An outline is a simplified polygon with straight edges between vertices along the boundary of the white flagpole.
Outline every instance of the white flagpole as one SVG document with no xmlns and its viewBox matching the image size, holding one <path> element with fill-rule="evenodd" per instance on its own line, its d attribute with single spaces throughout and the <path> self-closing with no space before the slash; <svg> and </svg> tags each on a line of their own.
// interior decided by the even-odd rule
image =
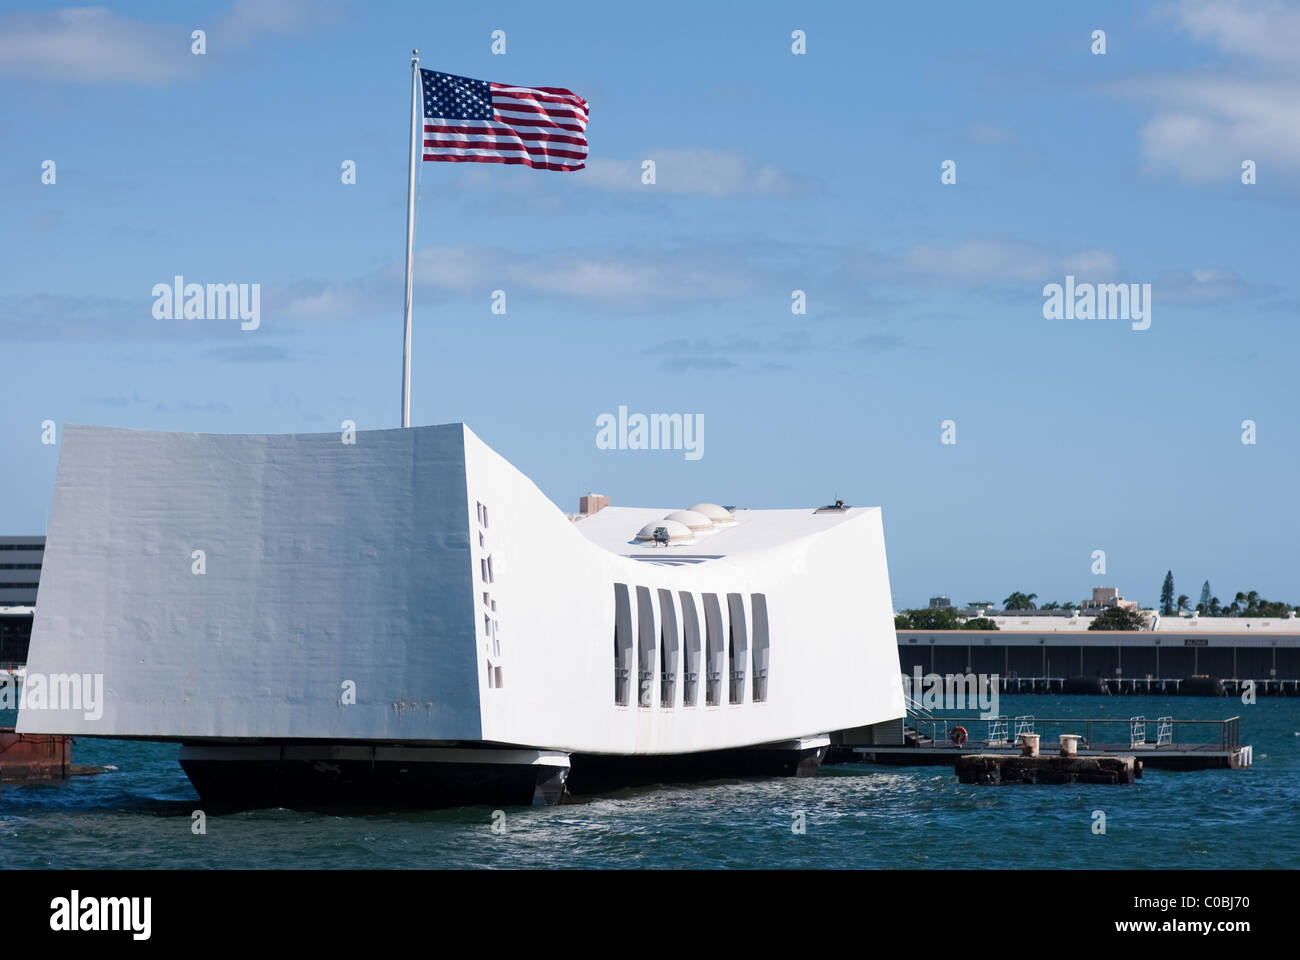
<svg viewBox="0 0 1300 960">
<path fill-rule="evenodd" d="M 420 102 L 420 77 L 418 63 L 418 50 L 413 50 L 412 71 L 411 130 L 409 167 L 407 236 L 406 245 L 406 278 L 401 423 L 403 428 L 410 427 L 410 363 L 412 328 L 413 244 L 415 206 L 415 188 L 418 134 L 420 125 L 418 106 Z"/>
</svg>

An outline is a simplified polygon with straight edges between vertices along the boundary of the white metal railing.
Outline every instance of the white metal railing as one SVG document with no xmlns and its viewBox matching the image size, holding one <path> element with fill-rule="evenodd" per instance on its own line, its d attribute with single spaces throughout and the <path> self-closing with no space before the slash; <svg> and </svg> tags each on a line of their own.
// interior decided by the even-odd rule
<svg viewBox="0 0 1300 960">
<path fill-rule="evenodd" d="M 1144 716 L 1136 716 L 1130 718 L 1130 749 L 1146 743 L 1145 720 Z"/>
<path fill-rule="evenodd" d="M 1023 715 L 1014 718 L 1014 737 L 1018 739 L 1021 734 L 1035 734 L 1035 719 L 1033 715 Z"/>
<path fill-rule="evenodd" d="M 1172 745 L 1173 717 L 1171 716 L 1158 717 L 1157 746 Z"/>
<path fill-rule="evenodd" d="M 1008 735 L 1008 718 L 1004 715 L 1000 715 L 988 721 L 988 729 L 987 740 L 989 744 L 999 743 L 1007 741 L 1011 739 Z"/>
<path fill-rule="evenodd" d="M 929 720 L 935 719 L 931 713 L 911 694 L 904 690 L 905 706 L 907 714 L 915 718 L 919 718 Z"/>
</svg>

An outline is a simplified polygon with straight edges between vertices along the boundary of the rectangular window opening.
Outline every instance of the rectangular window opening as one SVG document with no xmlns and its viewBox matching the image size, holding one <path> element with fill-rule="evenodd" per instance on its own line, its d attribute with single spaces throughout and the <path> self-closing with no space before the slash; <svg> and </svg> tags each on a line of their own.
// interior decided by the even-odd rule
<svg viewBox="0 0 1300 960">
<path fill-rule="evenodd" d="M 683 629 L 683 666 L 682 673 L 683 695 L 683 705 L 687 707 L 697 706 L 698 700 L 698 683 L 701 666 L 701 633 L 697 606 L 693 594 L 683 591 L 678 594 L 681 602 Z"/>
<path fill-rule="evenodd" d="M 728 593 L 727 598 L 729 617 L 728 645 L 729 703 L 738 704 L 744 702 L 748 655 L 748 640 L 743 599 L 739 593 Z"/>
<path fill-rule="evenodd" d="M 768 692 L 769 644 L 769 622 L 765 594 L 751 594 L 751 603 L 753 623 L 752 670 L 752 701 L 757 702 L 766 701 Z"/>
<path fill-rule="evenodd" d="M 658 593 L 660 608 L 660 655 L 659 660 L 660 682 L 660 701 L 663 708 L 671 709 L 676 704 L 676 684 L 679 654 L 679 640 L 677 622 L 671 591 L 660 589 Z"/>
<path fill-rule="evenodd" d="M 711 593 L 703 594 L 705 615 L 706 653 L 705 675 L 706 685 L 706 706 L 721 705 L 723 674 L 725 669 L 726 645 L 723 629 L 723 621 L 718 596 Z"/>
<path fill-rule="evenodd" d="M 615 583 L 614 588 L 615 596 L 614 653 L 614 698 L 616 705 L 627 706 L 629 701 L 633 640 L 633 633 L 630 597 L 627 585 Z"/>
<path fill-rule="evenodd" d="M 654 702 L 654 686 L 656 674 L 656 629 L 654 609 L 649 588 L 637 586 L 636 591 L 638 618 L 637 629 L 638 651 L 638 680 L 637 693 L 638 705 L 643 708 L 651 708 Z"/>
</svg>

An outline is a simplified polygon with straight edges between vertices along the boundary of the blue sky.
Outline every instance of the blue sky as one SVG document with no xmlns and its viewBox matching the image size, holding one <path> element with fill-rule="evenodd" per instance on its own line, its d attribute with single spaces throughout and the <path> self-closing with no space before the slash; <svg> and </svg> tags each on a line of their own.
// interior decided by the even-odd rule
<svg viewBox="0 0 1300 960">
<path fill-rule="evenodd" d="M 588 488 L 623 504 L 677 507 L 704 500 L 757 507 L 818 506 L 834 497 L 883 507 L 895 603 L 921 605 L 932 593 L 999 601 L 1014 589 L 1077 602 L 1099 581 L 1153 604 L 1166 568 L 1194 601 L 1205 578 L 1226 601 L 1239 589 L 1297 602 L 1297 430 L 1295 224 L 1300 207 L 1300 10 L 1262 3 L 827 5 L 809 13 L 786 4 L 571 4 L 562 18 L 538 4 L 502 4 L 485 13 L 452 5 L 242 2 L 74 7 L 8 4 L 0 15 L 0 153 L 1 533 L 44 532 L 58 451 L 40 443 L 42 420 L 217 433 L 334 431 L 347 418 L 363 429 L 398 425 L 411 46 L 426 67 L 509 84 L 568 87 L 591 101 L 589 169 L 566 175 L 498 165 L 424 163 L 418 174 L 412 422 L 464 421 L 568 511 Z M 1044 320 L 1042 287 L 1066 277 L 1152 284 L 1151 329 L 1135 332 L 1125 320 Z M 178 274 L 190 281 L 261 284 L 261 326 L 153 319 L 151 287 Z M 705 453 L 596 449 L 596 416 L 628 410 L 703 415 Z M 190 53 L 192 30 L 206 30 L 206 55 Z M 791 314 L 794 289 L 807 292 L 807 315 Z M 656 184 L 641 184 L 642 160 L 656 160 Z M 1095 549 L 1107 551 L 1107 575 L 1091 574 Z M 941 444 L 941 421 L 956 421 L 956 444 Z M 494 289 L 506 290 L 507 314 L 490 312 Z M 1091 54 L 1093 30 L 1106 30 L 1106 54 Z M 1256 162 L 1257 184 L 1241 184 L 1244 159 Z M 1257 422 L 1257 443 L 1241 443 L 1244 419 Z M 793 30 L 806 31 L 807 53 L 791 53 Z M 944 160 L 956 162 L 957 183 L 939 182 Z M 356 162 L 356 184 L 341 183 L 343 161 Z M 56 183 L 41 183 L 43 161 L 56 161 Z M 496 29 L 506 31 L 506 54 L 489 50 Z"/>
</svg>

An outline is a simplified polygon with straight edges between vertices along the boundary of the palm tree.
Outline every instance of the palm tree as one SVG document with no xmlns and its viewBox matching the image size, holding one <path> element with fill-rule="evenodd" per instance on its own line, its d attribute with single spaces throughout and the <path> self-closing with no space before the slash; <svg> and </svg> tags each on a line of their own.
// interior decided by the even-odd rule
<svg viewBox="0 0 1300 960">
<path fill-rule="evenodd" d="M 1026 594 L 1018 591 L 1013 593 L 1003 601 L 1004 610 L 1032 610 L 1036 608 L 1032 601 L 1037 597 L 1036 593 Z"/>
<path fill-rule="evenodd" d="M 1189 598 L 1185 595 L 1179 595 L 1176 602 L 1176 610 L 1181 611 L 1189 608 Z"/>
<path fill-rule="evenodd" d="M 1042 605 L 1039 609 L 1044 610 L 1056 610 L 1061 608 L 1061 603 L 1053 601 Z"/>
</svg>

